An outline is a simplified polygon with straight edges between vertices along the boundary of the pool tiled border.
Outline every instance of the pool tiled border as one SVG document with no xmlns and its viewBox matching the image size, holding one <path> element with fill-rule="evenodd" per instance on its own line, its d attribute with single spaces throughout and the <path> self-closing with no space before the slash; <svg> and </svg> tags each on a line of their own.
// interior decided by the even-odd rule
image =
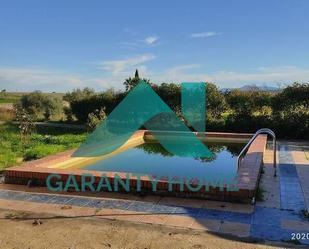
<svg viewBox="0 0 309 249">
<path fill-rule="evenodd" d="M 157 186 L 157 190 L 155 194 L 152 190 L 152 184 L 148 177 L 141 177 L 141 186 L 142 192 L 154 194 L 182 197 L 190 197 L 220 200 L 228 200 L 244 202 L 250 202 L 254 196 L 257 188 L 261 170 L 263 163 L 263 155 L 266 145 L 267 137 L 264 135 L 259 135 L 250 146 L 246 155 L 242 161 L 241 166 L 238 170 L 236 182 L 238 191 L 233 191 L 210 186 L 207 191 L 203 188 L 197 192 L 193 192 L 184 185 L 184 191 L 180 191 L 180 184 L 173 184 L 173 191 L 168 191 L 168 182 L 163 180 L 158 181 Z M 72 170 L 68 169 L 49 168 L 46 166 L 68 159 L 74 151 L 73 150 L 55 155 L 49 156 L 45 158 L 26 163 L 20 166 L 8 168 L 5 172 L 5 183 L 27 184 L 29 180 L 35 181 L 36 184 L 44 186 L 46 178 L 50 174 L 57 174 L 61 175 L 61 181 L 66 181 L 69 175 L 75 175 L 78 182 L 83 174 L 92 174 L 95 178 L 95 184 L 99 182 L 102 172 L 91 171 L 79 169 Z M 220 139 L 236 139 L 244 141 L 248 140 L 252 134 L 217 133 L 206 133 L 206 137 Z M 148 131 L 138 131 L 128 140 L 127 145 L 150 135 Z M 116 173 L 125 180 L 126 174 L 121 172 L 105 172 L 112 186 L 114 179 Z M 131 192 L 136 191 L 137 181 L 137 177 L 130 177 Z"/>
</svg>

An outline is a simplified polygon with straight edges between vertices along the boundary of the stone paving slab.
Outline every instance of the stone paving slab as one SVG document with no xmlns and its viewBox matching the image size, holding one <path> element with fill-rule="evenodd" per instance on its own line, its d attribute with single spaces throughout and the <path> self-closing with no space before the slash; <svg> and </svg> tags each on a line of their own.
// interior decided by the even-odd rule
<svg viewBox="0 0 309 249">
<path fill-rule="evenodd" d="M 208 219 L 202 218 L 198 218 L 194 220 L 194 221 L 190 227 L 190 228 L 200 230 L 205 230 L 215 232 L 219 232 L 220 228 L 222 224 L 222 222 L 218 220 Z M 229 233 L 229 231 L 226 232 Z"/>
<path fill-rule="evenodd" d="M 295 164 L 299 179 L 300 184 L 303 192 L 305 202 L 307 209 L 309 206 L 309 157 L 309 146 L 304 149 L 299 146 L 295 148 L 298 150 L 296 150 L 291 152 L 293 160 Z"/>
<path fill-rule="evenodd" d="M 276 177 L 274 177 L 275 168 L 274 170 L 273 159 L 273 150 L 269 148 L 265 150 L 264 157 L 264 163 L 262 176 L 259 185 L 261 190 L 263 190 L 262 196 L 263 194 L 262 200 L 257 200 L 256 205 L 259 206 L 273 208 L 280 208 L 280 177 L 278 173 Z M 277 162 L 279 162 L 278 156 L 278 152 L 277 155 Z"/>
<path fill-rule="evenodd" d="M 236 235 L 239 237 L 249 237 L 250 235 L 250 226 L 249 224 L 245 224 L 233 222 L 227 222 L 229 221 L 222 223 L 220 228 L 219 232 L 229 234 Z"/>
<path fill-rule="evenodd" d="M 304 196 L 302 189 L 301 183 L 299 178 L 296 166 L 295 166 L 292 154 L 287 145 L 279 145 L 280 151 L 279 161 L 280 163 L 279 169 L 280 181 L 280 188 L 281 208 L 286 209 L 297 210 L 299 211 L 305 209 L 306 207 Z"/>
<path fill-rule="evenodd" d="M 300 149 L 296 151 L 291 151 L 291 152 L 293 159 L 293 160 L 296 165 L 300 164 L 301 165 L 308 165 L 309 167 L 309 148 L 308 151 L 305 151 L 301 149 Z"/>
<path fill-rule="evenodd" d="M 296 220 L 287 220 L 283 219 L 281 222 L 282 229 L 283 228 L 298 231 L 309 231 L 309 222 L 307 222 Z"/>
<path fill-rule="evenodd" d="M 249 237 L 260 238 L 271 240 L 289 240 L 292 232 L 299 231 L 303 232 L 309 226 L 309 222 L 304 220 L 296 211 L 276 209 L 256 206 L 253 213 L 245 213 L 212 209 L 173 205 L 163 204 L 159 202 L 149 202 L 122 200 L 72 196 L 64 202 L 63 199 L 69 196 L 44 194 L 24 193 L 16 191 L 0 190 L 0 208 L 22 211 L 35 212 L 43 212 L 50 213 L 55 215 L 73 217 L 92 217 L 124 220 L 134 222 L 140 222 L 195 229 L 229 234 L 241 237 Z M 60 200 L 59 204 L 56 200 Z"/>
</svg>

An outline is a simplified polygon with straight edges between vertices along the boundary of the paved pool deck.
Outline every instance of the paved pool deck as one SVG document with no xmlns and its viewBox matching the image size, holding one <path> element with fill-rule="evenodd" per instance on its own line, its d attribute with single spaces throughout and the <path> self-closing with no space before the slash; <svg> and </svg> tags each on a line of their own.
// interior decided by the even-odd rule
<svg viewBox="0 0 309 249">
<path fill-rule="evenodd" d="M 45 213 L 57 216 L 72 217 L 90 217 L 100 219 L 113 219 L 170 226 L 208 231 L 218 234 L 227 234 L 243 238 L 262 240 L 295 242 L 309 245 L 309 220 L 301 212 L 309 207 L 309 160 L 307 156 L 309 149 L 308 143 L 297 143 L 279 142 L 278 147 L 278 172 L 277 177 L 273 177 L 274 170 L 272 164 L 273 160 L 271 147 L 264 152 L 264 168 L 260 184 L 263 194 L 263 200 L 258 200 L 254 205 L 169 197 L 149 196 L 141 197 L 127 194 L 103 193 L 84 196 L 80 194 L 60 193 L 50 193 L 43 187 L 27 187 L 18 185 L 0 184 L 0 209 L 37 213 Z M 304 239 L 293 240 L 293 234 L 302 236 L 306 235 Z"/>
</svg>

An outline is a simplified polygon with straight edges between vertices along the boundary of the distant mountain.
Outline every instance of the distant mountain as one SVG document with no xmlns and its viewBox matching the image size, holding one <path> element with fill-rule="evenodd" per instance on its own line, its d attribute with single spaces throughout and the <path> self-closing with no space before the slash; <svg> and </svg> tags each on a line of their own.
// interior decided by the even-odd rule
<svg viewBox="0 0 309 249">
<path fill-rule="evenodd" d="M 250 85 L 246 85 L 240 88 L 239 89 L 239 90 L 244 91 L 277 91 L 280 89 L 276 87 L 266 86 L 262 86 Z"/>
<path fill-rule="evenodd" d="M 227 92 L 232 90 L 237 89 L 241 91 L 264 91 L 273 92 L 280 91 L 280 89 L 276 87 L 268 86 L 264 85 L 266 86 L 249 85 L 245 85 L 239 88 L 224 88 L 220 90 L 223 92 Z"/>
</svg>

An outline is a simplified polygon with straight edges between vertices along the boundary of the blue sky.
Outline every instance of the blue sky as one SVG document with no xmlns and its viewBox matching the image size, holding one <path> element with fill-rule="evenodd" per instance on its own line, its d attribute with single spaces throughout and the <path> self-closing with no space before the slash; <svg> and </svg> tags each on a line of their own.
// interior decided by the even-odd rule
<svg viewBox="0 0 309 249">
<path fill-rule="evenodd" d="M 28 91 L 37 90 L 63 92 L 74 88 L 89 86 L 101 91 L 108 88 L 123 89 L 122 83 L 126 77 L 134 75 L 134 68 L 138 68 L 142 77 L 150 78 L 154 82 L 210 81 L 215 82 L 221 87 L 238 87 L 246 84 L 269 85 L 276 86 L 297 81 L 309 82 L 309 0 L 268 0 L 250 1 L 246 0 L 186 1 L 135 1 L 55 0 L 51 1 L 43 0 L 0 0 L 0 89 L 15 91 Z"/>
</svg>

